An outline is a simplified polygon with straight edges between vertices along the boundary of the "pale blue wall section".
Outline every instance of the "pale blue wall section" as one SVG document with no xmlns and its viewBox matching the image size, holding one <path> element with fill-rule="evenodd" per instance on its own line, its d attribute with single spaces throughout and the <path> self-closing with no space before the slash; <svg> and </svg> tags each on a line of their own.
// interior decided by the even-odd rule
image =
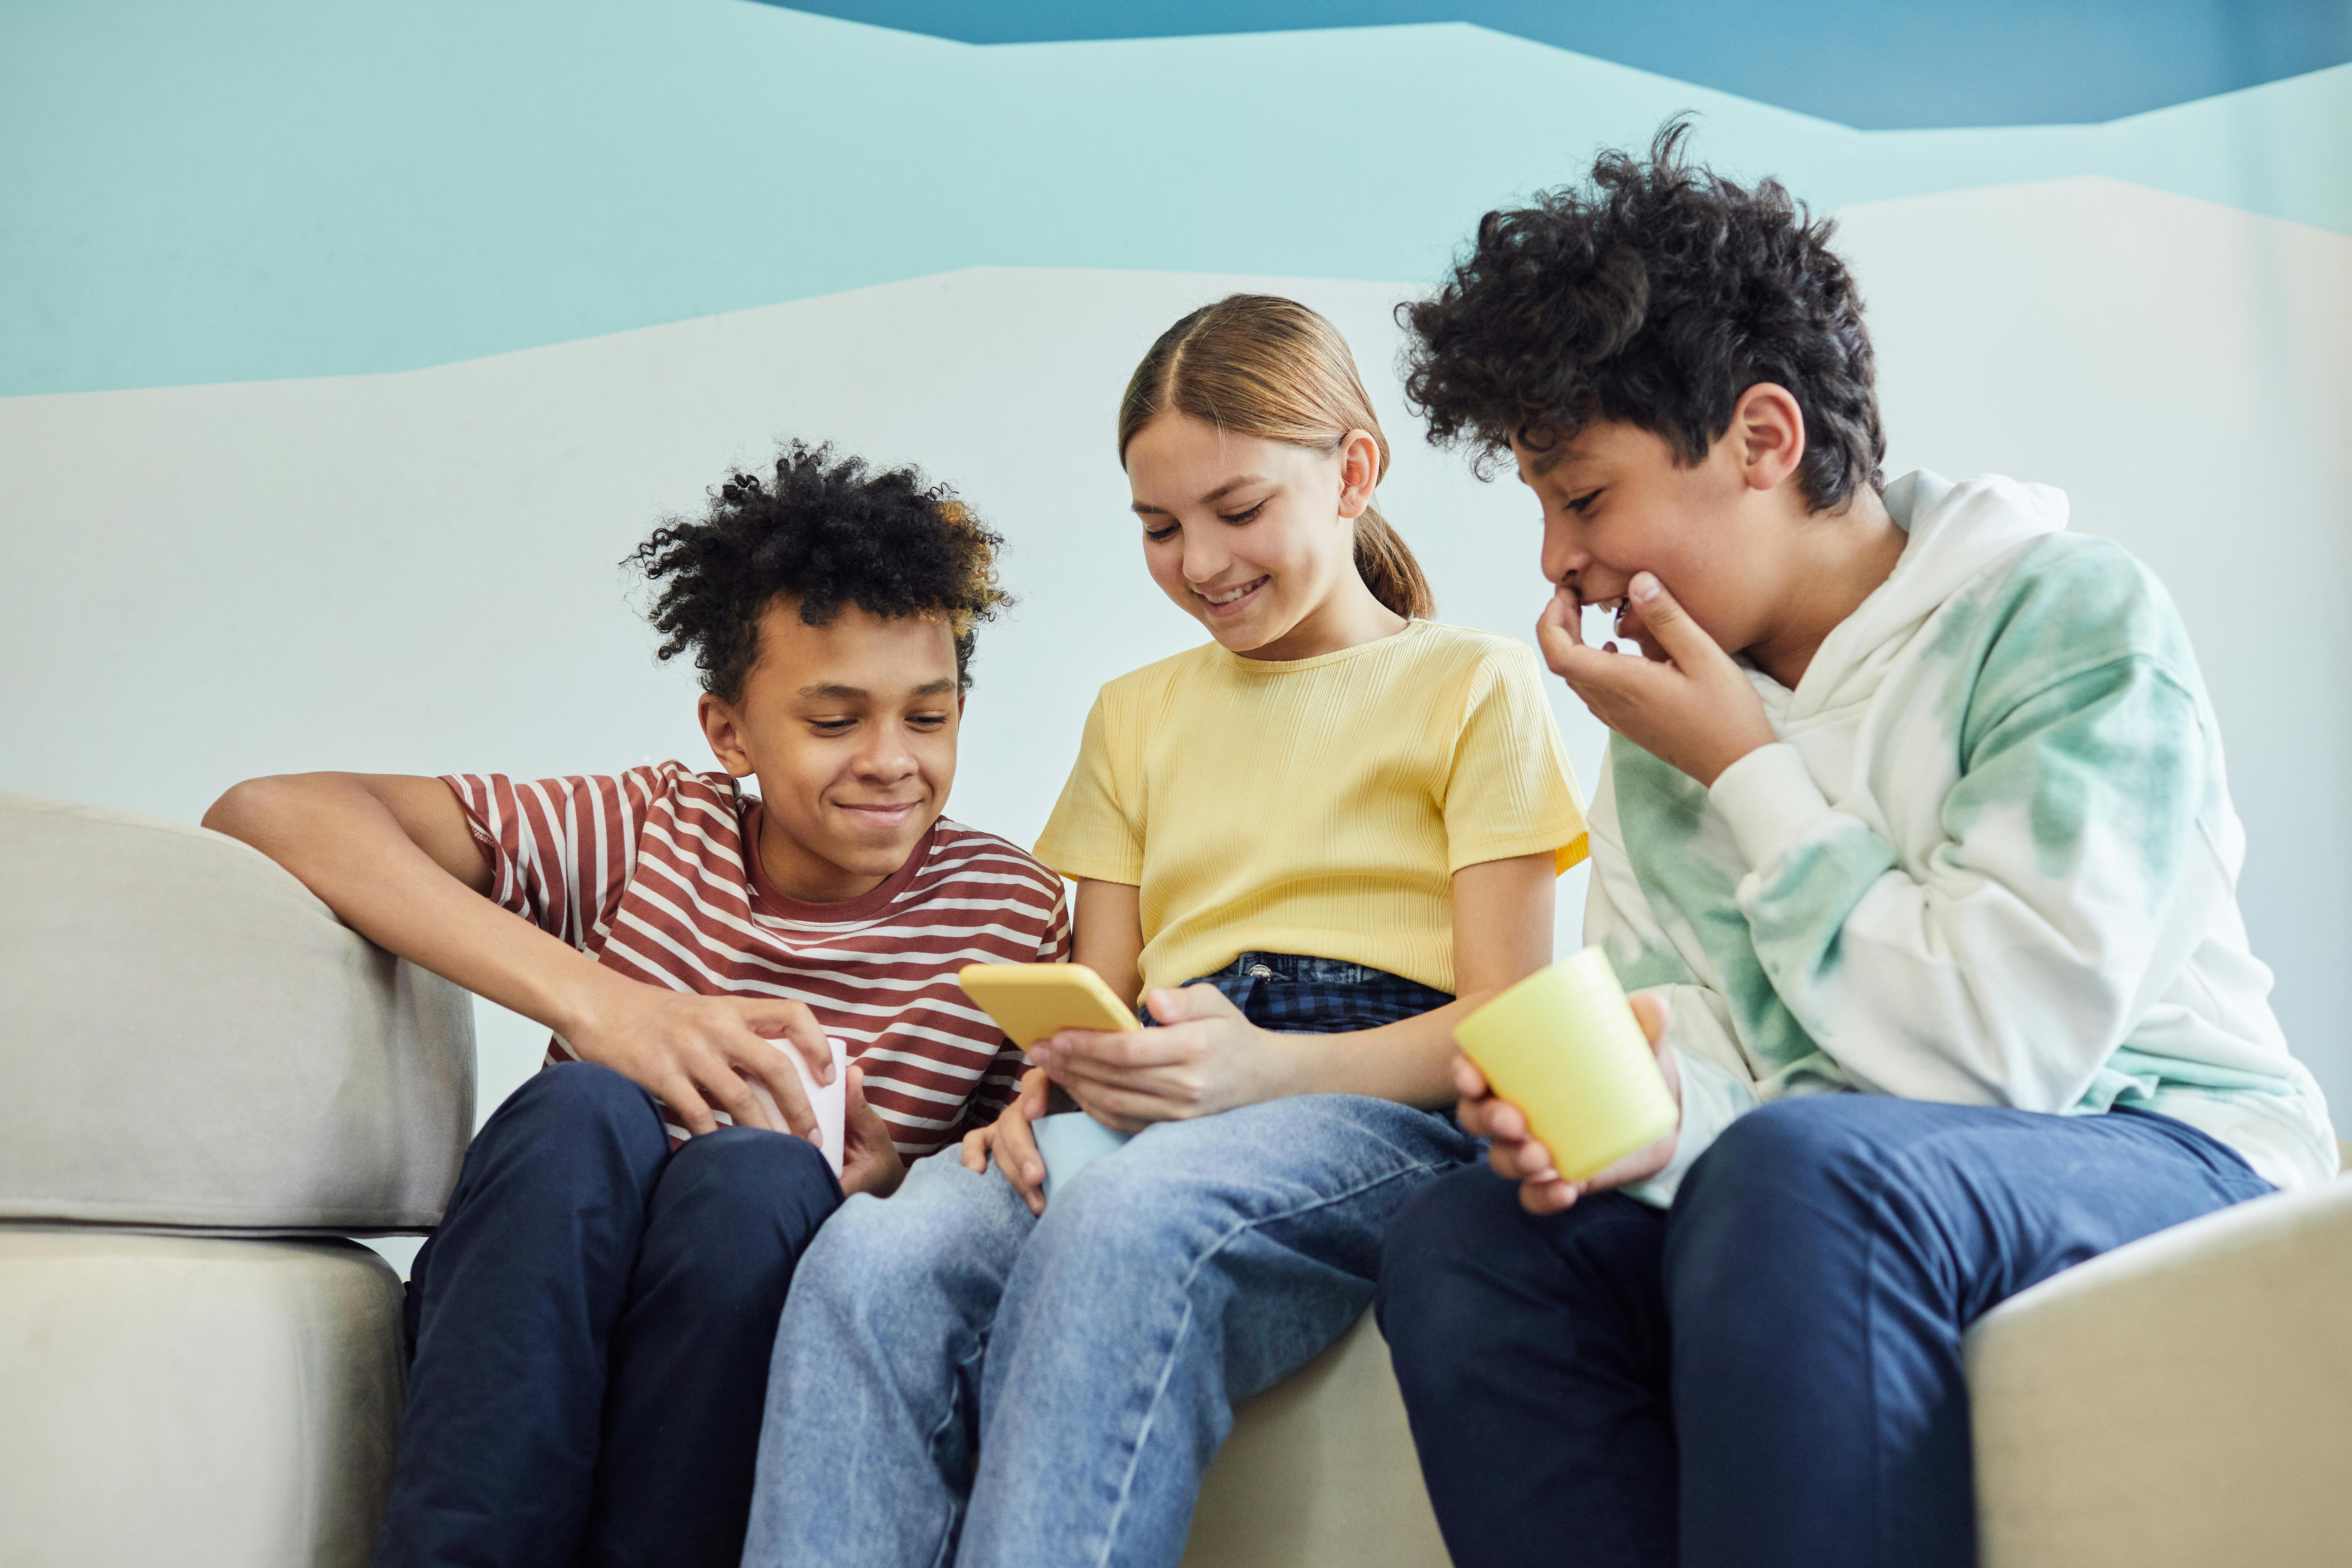
<svg viewBox="0 0 2352 1568">
<path fill-rule="evenodd" d="M 1702 152 L 1732 169 L 1778 174 L 1818 206 L 2095 173 L 2352 234 L 2352 66 L 2091 127 L 1864 132 L 1465 25 L 980 47 L 730 0 L 227 1 L 194 7 L 112 0 L 16 0 L 0 17 L 0 395 L 404 369 L 976 265 L 1058 265 L 1381 279 L 1431 278 L 1485 207 L 1575 174 L 1596 143 L 1642 141 L 1671 111 L 1703 111 Z"/>
</svg>

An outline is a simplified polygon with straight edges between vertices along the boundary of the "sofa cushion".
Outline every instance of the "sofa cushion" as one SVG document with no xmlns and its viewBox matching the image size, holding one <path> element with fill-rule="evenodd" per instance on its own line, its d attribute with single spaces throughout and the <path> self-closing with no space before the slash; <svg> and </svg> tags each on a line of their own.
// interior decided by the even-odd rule
<svg viewBox="0 0 2352 1568">
<path fill-rule="evenodd" d="M 1205 1474 L 1181 1568 L 1444 1568 L 1449 1561 L 1430 1504 L 1387 1346 L 1369 1311 L 1350 1331 L 1291 1377 L 1236 1405 L 1232 1433 Z"/>
<path fill-rule="evenodd" d="M 0 1226 L 0 1564 L 168 1563 L 176 1568 L 365 1568 L 389 1485 L 404 1379 L 399 1281 L 380 1258 L 355 1243 L 328 1240 L 226 1240 L 96 1229 Z"/>
<path fill-rule="evenodd" d="M 1967 1345 L 1982 1562 L 1989 1568 L 2199 1568 L 2218 1563 L 2323 1564 L 2352 1558 L 2352 1181 L 2259 1198 L 2158 1233 L 2058 1274 L 1994 1310 L 1971 1329 Z"/>
<path fill-rule="evenodd" d="M 475 1065 L 470 999 L 464 992 L 381 951 L 344 926 L 291 875 L 247 846 L 200 828 L 92 807 L 0 794 L 0 1220 L 61 1220 L 237 1231 L 404 1232 L 436 1223 L 472 1129 Z"/>
</svg>

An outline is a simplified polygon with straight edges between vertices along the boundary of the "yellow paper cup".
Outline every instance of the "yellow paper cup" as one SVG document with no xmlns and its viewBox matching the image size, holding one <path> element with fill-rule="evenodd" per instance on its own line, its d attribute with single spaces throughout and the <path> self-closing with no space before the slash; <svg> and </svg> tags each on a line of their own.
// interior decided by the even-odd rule
<svg viewBox="0 0 2352 1568">
<path fill-rule="evenodd" d="M 1645 1037 L 1602 950 L 1588 947 L 1517 984 L 1465 1018 L 1454 1029 L 1455 1041 L 1501 1097 L 1519 1106 L 1564 1180 L 1581 1181 L 1675 1129 L 1680 1114 Z"/>
</svg>

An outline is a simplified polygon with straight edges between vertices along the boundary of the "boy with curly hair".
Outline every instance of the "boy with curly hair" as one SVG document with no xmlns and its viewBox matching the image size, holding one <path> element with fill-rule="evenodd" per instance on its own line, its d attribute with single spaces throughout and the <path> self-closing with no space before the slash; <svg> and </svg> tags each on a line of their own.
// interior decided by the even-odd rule
<svg viewBox="0 0 2352 1568">
<path fill-rule="evenodd" d="M 1830 236 L 1771 181 L 1748 189 L 1685 163 L 1672 123 L 1644 160 L 1604 154 L 1590 183 L 1487 217 L 1444 289 L 1402 311 L 1413 338 L 1409 391 L 1439 440 L 1512 463 L 1542 508 L 1546 659 L 1614 733 L 1590 816 L 1593 870 L 1585 924 L 1630 988 L 1682 1108 L 1678 1131 L 1600 1173 L 1566 1181 L 1521 1115 L 1457 1059 L 1463 1125 L 1492 1138 L 1491 1164 L 1437 1181 L 1390 1230 L 1380 1305 L 1439 1520 L 1454 1563 L 1765 1568 L 1962 1568 L 1977 1559 L 1962 1332 L 2001 1300 L 2105 1249 L 2248 1197 L 2333 1176 L 2337 1155 L 2320 1092 L 2283 1040 L 2234 897 L 2244 837 L 2228 799 L 2218 730 L 2179 617 L 2157 580 L 2115 544 L 2067 532 L 2061 493 L 2000 478 L 1880 477 L 1884 444 L 1859 293 Z M 1582 640 L 1587 610 L 1612 610 L 1628 656 Z"/>
<path fill-rule="evenodd" d="M 1021 1056 L 961 994 L 954 975 L 968 962 L 1057 962 L 1068 948 L 1061 881 L 1017 847 L 944 818 L 976 626 L 1005 601 L 993 578 L 999 537 L 920 476 L 793 443 L 766 478 L 734 474 L 698 519 L 663 525 L 631 557 L 653 584 L 661 658 L 691 653 L 702 677 L 698 717 L 722 772 L 698 773 L 680 763 L 543 780 L 320 773 L 249 781 L 225 794 L 205 821 L 269 853 L 373 942 L 552 1029 L 546 1067 L 499 1107 L 474 1141 L 443 1222 L 415 1259 L 405 1310 L 414 1366 L 379 1564 L 736 1563 L 741 1550 L 775 1324 L 799 1255 L 847 1191 L 890 1192 L 911 1160 L 990 1124 L 1016 1090 Z M 812 1142 L 817 1125 L 785 1048 L 831 1082 L 833 1037 L 848 1049 L 841 1178 Z M 764 1086 L 785 1126 L 773 1127 L 752 1085 Z"/>
</svg>

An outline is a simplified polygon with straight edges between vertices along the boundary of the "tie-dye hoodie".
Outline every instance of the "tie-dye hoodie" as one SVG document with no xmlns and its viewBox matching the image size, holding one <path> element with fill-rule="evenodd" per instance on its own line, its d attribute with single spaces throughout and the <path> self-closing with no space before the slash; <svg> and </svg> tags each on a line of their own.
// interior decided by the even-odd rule
<svg viewBox="0 0 2352 1568">
<path fill-rule="evenodd" d="M 2067 534 L 2062 493 L 1993 477 L 1956 484 L 1921 471 L 1890 485 L 1885 504 L 1910 538 L 1893 574 L 1828 637 L 1794 691 L 1751 671 L 1780 742 L 1742 758 L 1709 788 L 1616 737 L 1590 816 L 1593 865 L 1585 937 L 1606 947 L 1627 987 L 1667 986 L 1685 1092 L 1682 1134 L 1674 1164 L 1631 1194 L 1665 1204 L 1690 1163 L 1735 1115 L 1783 1094 L 1843 1089 L 2075 1115 L 2122 1106 L 2155 1110 L 2207 1130 L 2281 1188 L 2333 1176 L 2337 1152 L 2321 1092 L 2291 1054 L 2267 1001 L 2272 975 L 2251 953 L 2235 895 L 2244 836 L 2226 794 L 2221 740 L 2183 626 L 2149 572 L 2113 542 Z"/>
</svg>

